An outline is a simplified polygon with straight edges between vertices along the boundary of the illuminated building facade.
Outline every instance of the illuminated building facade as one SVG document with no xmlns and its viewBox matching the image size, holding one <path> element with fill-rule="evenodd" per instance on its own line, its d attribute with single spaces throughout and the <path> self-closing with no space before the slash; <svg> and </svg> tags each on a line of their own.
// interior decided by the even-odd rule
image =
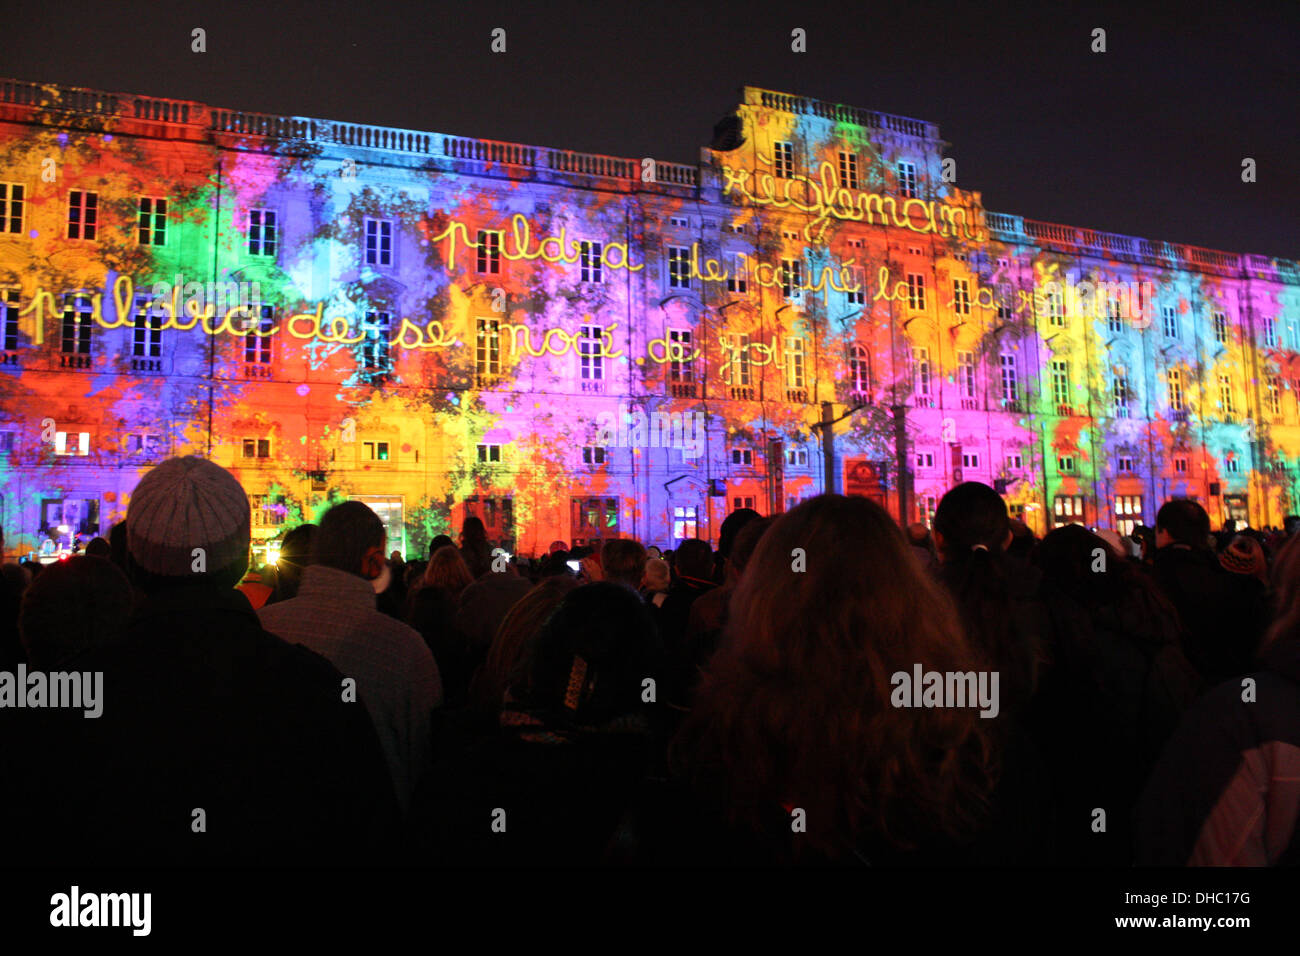
<svg viewBox="0 0 1300 956">
<path fill-rule="evenodd" d="M 235 473 L 252 497 L 256 551 L 333 500 L 357 496 L 382 513 L 394 548 L 418 553 L 473 512 L 508 549 L 540 554 L 553 542 L 629 535 L 662 546 L 691 535 L 715 539 L 722 517 L 741 505 L 772 513 L 824 489 L 823 402 L 835 418 L 834 489 L 877 497 L 905 520 L 926 520 L 946 487 L 970 478 L 993 484 L 1038 533 L 1069 520 L 1126 530 L 1171 496 L 1196 496 L 1213 516 L 1273 525 L 1298 507 L 1294 478 L 1300 451 L 1300 275 L 1296 263 L 1137 239 L 984 211 L 979 194 L 952 186 L 934 124 L 751 88 L 693 166 L 331 121 L 244 113 L 188 102 L 0 80 L 0 287 L 4 340 L 0 358 L 0 508 L 10 554 L 29 552 L 50 536 L 107 532 L 149 464 L 171 454 L 205 454 Z"/>
</svg>

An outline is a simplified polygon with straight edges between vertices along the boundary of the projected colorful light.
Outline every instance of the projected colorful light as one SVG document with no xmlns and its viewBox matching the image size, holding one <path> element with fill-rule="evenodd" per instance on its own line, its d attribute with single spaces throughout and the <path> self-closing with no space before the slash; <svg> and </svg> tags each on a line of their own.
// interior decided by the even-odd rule
<svg viewBox="0 0 1300 956">
<path fill-rule="evenodd" d="M 703 152 L 698 167 L 303 118 L 246 114 L 195 103 L 0 81 L 0 495 L 10 556 L 109 529 L 148 465 L 170 454 L 201 453 L 234 470 L 253 498 L 255 534 L 263 556 L 282 532 L 345 496 L 366 499 L 388 523 L 392 547 L 416 551 L 475 512 L 510 551 L 543 553 L 551 543 L 630 534 L 665 547 L 681 536 L 715 537 L 722 517 L 739 505 L 774 512 L 823 489 L 821 403 L 852 412 L 836 429 L 837 489 L 879 497 L 897 513 L 901 480 L 908 520 L 925 519 L 944 490 L 963 478 L 997 484 L 1014 510 L 1039 531 L 1067 520 L 1126 530 L 1173 495 L 1197 496 L 1213 516 L 1275 525 L 1297 506 L 1300 274 L 1295 263 L 1142 240 L 984 211 L 980 196 L 949 184 L 935 125 L 746 87 L 737 112 L 740 146 Z"/>
</svg>

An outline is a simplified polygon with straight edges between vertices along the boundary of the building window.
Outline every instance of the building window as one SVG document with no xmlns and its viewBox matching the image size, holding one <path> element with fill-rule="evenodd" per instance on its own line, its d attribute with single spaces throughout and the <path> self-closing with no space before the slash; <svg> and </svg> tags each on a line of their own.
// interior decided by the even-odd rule
<svg viewBox="0 0 1300 956">
<path fill-rule="evenodd" d="M 755 506 L 755 498 L 751 496 L 737 496 L 733 498 L 733 511 L 744 509 L 754 510 Z"/>
<path fill-rule="evenodd" d="M 131 457 L 138 457 L 152 460 L 162 456 L 165 452 L 164 441 L 162 437 L 154 434 L 144 433 L 131 433 L 126 435 L 126 454 Z"/>
<path fill-rule="evenodd" d="M 732 448 L 731 453 L 732 465 L 752 466 L 753 462 L 752 450 L 748 448 Z"/>
<path fill-rule="evenodd" d="M 802 259 L 782 259 L 781 264 L 781 284 L 783 296 L 788 299 L 797 297 L 802 294 L 804 284 L 803 263 Z"/>
<path fill-rule="evenodd" d="M 70 190 L 69 195 L 67 238 L 72 239 L 96 240 L 97 236 L 98 193 L 79 190 Z"/>
<path fill-rule="evenodd" d="M 277 216 L 275 212 L 267 209 L 254 209 L 249 211 L 248 231 L 249 255 L 272 257 L 276 255 L 278 240 Z"/>
<path fill-rule="evenodd" d="M 495 275 L 501 273 L 501 253 L 502 235 L 500 231 L 490 230 L 479 230 L 477 234 L 476 267 L 478 273 Z"/>
<path fill-rule="evenodd" d="M 1023 459 L 1021 454 L 1016 453 L 1007 455 L 1005 461 L 1006 468 L 1009 470 L 1021 470 L 1023 467 Z"/>
<path fill-rule="evenodd" d="M 855 395 L 866 395 L 870 390 L 870 365 L 867 350 L 861 345 L 855 344 L 850 347 L 849 356 L 849 377 L 851 393 Z"/>
<path fill-rule="evenodd" d="M 591 465 L 600 465 L 605 463 L 606 459 L 606 449 L 602 446 L 583 446 L 583 458 L 584 464 Z"/>
<path fill-rule="evenodd" d="M 1116 463 L 1116 471 L 1122 473 L 1132 473 L 1134 469 L 1134 464 L 1132 456 L 1122 456 L 1117 456 Z"/>
<path fill-rule="evenodd" d="M 1276 323 L 1274 319 L 1270 317 L 1266 317 L 1261 320 L 1261 337 L 1263 343 L 1266 348 L 1274 348 L 1277 346 Z"/>
<path fill-rule="evenodd" d="M 1050 326 L 1060 328 L 1065 327 L 1066 323 L 1063 305 L 1063 295 L 1061 289 L 1054 283 L 1050 283 L 1043 295 L 1045 314 Z"/>
<path fill-rule="evenodd" d="M 839 166 L 840 182 L 843 187 L 852 190 L 859 189 L 858 168 L 858 157 L 855 153 L 840 151 L 839 156 Z"/>
<path fill-rule="evenodd" d="M 673 541 L 679 541 L 691 539 L 698 537 L 698 521 L 697 506 L 675 506 L 673 516 Z"/>
<path fill-rule="evenodd" d="M 1130 394 L 1128 378 L 1126 370 L 1116 370 L 1113 376 L 1113 399 L 1116 418 L 1130 418 Z"/>
<path fill-rule="evenodd" d="M 363 459 L 367 461 L 385 462 L 390 460 L 390 443 L 386 441 L 365 441 L 362 443 Z"/>
<path fill-rule="evenodd" d="M 1215 311 L 1213 314 L 1213 323 L 1215 340 L 1218 344 L 1225 345 L 1228 343 L 1228 325 L 1226 313 L 1222 311 Z"/>
<path fill-rule="evenodd" d="M 64 310 L 62 321 L 61 352 L 65 355 L 89 356 L 92 352 L 91 330 L 93 326 L 92 309 L 88 303 L 78 299 L 75 307 Z"/>
<path fill-rule="evenodd" d="M 1188 459 L 1182 456 L 1173 458 L 1173 469 L 1175 474 L 1187 474 L 1188 470 Z"/>
<path fill-rule="evenodd" d="M 797 337 L 787 337 L 785 341 L 786 355 L 785 354 L 787 387 L 791 389 L 801 389 L 805 387 L 805 344 L 804 339 Z"/>
<path fill-rule="evenodd" d="M 1142 495 L 1127 495 L 1115 497 L 1116 530 L 1122 535 L 1132 535 L 1136 525 L 1142 523 L 1144 513 Z"/>
<path fill-rule="evenodd" d="M 477 319 L 476 357 L 476 370 L 479 377 L 495 377 L 501 373 L 501 349 L 499 319 Z"/>
<path fill-rule="evenodd" d="M 1220 405 L 1225 418 L 1231 418 L 1235 413 L 1233 394 L 1230 377 L 1226 374 L 1220 374 L 1218 377 Z"/>
<path fill-rule="evenodd" d="M 850 271 L 853 288 L 846 292 L 846 300 L 849 305 L 864 305 L 866 301 L 866 284 L 863 270 L 853 266 Z"/>
<path fill-rule="evenodd" d="M 794 170 L 794 157 L 793 144 L 789 142 L 775 142 L 774 147 L 774 173 L 777 178 L 792 178 Z"/>
<path fill-rule="evenodd" d="M 365 264 L 370 265 L 387 266 L 392 265 L 393 221 L 366 218 L 364 222 L 365 248 Z M 482 252 L 480 247 L 480 257 Z"/>
<path fill-rule="evenodd" d="M 786 451 L 786 464 L 791 467 L 807 467 L 808 463 L 808 451 L 804 448 L 788 448 Z"/>
<path fill-rule="evenodd" d="M 897 177 L 900 194 L 906 198 L 917 198 L 917 173 L 915 164 L 910 162 L 898 162 L 897 167 Z"/>
<path fill-rule="evenodd" d="M 1278 376 L 1268 376 L 1266 383 L 1266 404 L 1269 415 L 1275 418 L 1280 416 L 1281 412 L 1280 383 Z"/>
<path fill-rule="evenodd" d="M 668 246 L 668 266 L 669 288 L 680 288 L 685 289 L 690 288 L 690 251 L 688 247 Z"/>
<path fill-rule="evenodd" d="M 283 525 L 287 514 L 287 507 L 281 502 L 276 500 L 277 496 L 269 495 L 252 495 L 251 500 L 251 510 L 254 527 L 278 527 Z"/>
<path fill-rule="evenodd" d="M 480 463 L 500 463 L 502 446 L 500 444 L 486 443 L 481 443 L 477 445 L 477 458 Z"/>
<path fill-rule="evenodd" d="M 996 309 L 996 314 L 998 321 L 1002 323 L 1009 322 L 1013 319 L 1015 313 L 1012 306 L 1012 299 L 1011 290 L 1008 285 L 1003 284 L 998 287 Z"/>
<path fill-rule="evenodd" d="M 0 432 L 0 454 L 10 454 L 14 452 L 16 447 L 15 441 L 16 437 L 16 433 L 11 430 L 4 430 Z"/>
<path fill-rule="evenodd" d="M 391 317 L 389 313 L 381 311 L 367 311 L 364 328 L 365 338 L 362 343 L 362 365 L 366 371 L 386 371 L 391 367 L 390 346 Z"/>
<path fill-rule="evenodd" d="M 1107 298 L 1107 315 L 1108 329 L 1110 333 L 1117 334 L 1123 332 L 1123 320 L 1121 312 L 1120 303 L 1113 295 Z"/>
<path fill-rule="evenodd" d="M 271 444 L 270 439 L 262 438 L 243 438 L 242 443 L 242 458 L 247 459 L 262 459 L 269 458 L 271 453 Z"/>
<path fill-rule="evenodd" d="M 572 541 L 575 547 L 580 546 L 584 542 L 608 536 L 618 536 L 619 516 L 618 498 L 571 498 Z"/>
<path fill-rule="evenodd" d="M 275 323 L 274 308 L 268 305 L 260 306 L 260 315 L 256 328 L 244 333 L 244 362 L 252 364 L 270 365 L 272 355 L 272 333 Z"/>
<path fill-rule="evenodd" d="M 918 470 L 929 470 L 934 468 L 935 461 L 933 452 L 918 452 L 916 455 L 916 466 Z"/>
<path fill-rule="evenodd" d="M 976 374 L 974 353 L 967 351 L 958 351 L 957 356 L 957 378 L 959 395 L 962 400 L 963 408 L 973 408 L 976 400 Z"/>
<path fill-rule="evenodd" d="M 165 319 L 161 309 L 153 308 L 147 297 L 141 297 L 137 299 L 132 338 L 132 356 L 136 358 L 161 358 L 163 326 Z"/>
<path fill-rule="evenodd" d="M 908 304 L 910 309 L 918 311 L 925 309 L 925 287 L 924 276 L 920 274 L 910 273 L 907 275 L 908 291 Z"/>
<path fill-rule="evenodd" d="M 915 347 L 913 351 L 915 384 L 916 395 L 927 397 L 931 396 L 931 371 L 928 348 L 924 347 Z"/>
<path fill-rule="evenodd" d="M 749 387 L 751 383 L 750 339 L 749 333 L 740 333 L 735 336 L 736 342 L 731 359 L 731 363 L 734 367 L 731 376 L 733 385 L 743 387 Z"/>
<path fill-rule="evenodd" d="M 1162 308 L 1163 330 L 1163 334 L 1166 339 L 1175 340 L 1179 338 L 1179 324 L 1176 309 L 1170 306 L 1166 306 Z"/>
<path fill-rule="evenodd" d="M 678 217 L 674 216 L 669 218 L 669 226 L 677 228 L 689 228 L 689 220 L 685 217 Z"/>
<path fill-rule="evenodd" d="M 1070 382 L 1068 361 L 1062 360 L 1052 360 L 1051 365 L 1051 373 L 1054 401 L 1057 407 L 1057 415 L 1072 415 Z"/>
<path fill-rule="evenodd" d="M 17 234 L 22 232 L 22 228 L 25 202 L 25 185 L 13 183 L 0 183 L 0 233 L 6 233 Z"/>
<path fill-rule="evenodd" d="M 731 267 L 726 280 L 728 292 L 743 294 L 747 293 L 747 256 L 743 253 L 734 253 L 731 259 Z"/>
<path fill-rule="evenodd" d="M 603 349 L 601 342 L 601 327 L 594 325 L 582 325 L 580 329 L 580 336 L 578 342 L 578 349 L 580 358 L 581 378 L 585 381 L 601 381 L 604 377 Z"/>
<path fill-rule="evenodd" d="M 971 302 L 969 290 L 969 283 L 967 279 L 954 279 L 954 313 L 960 315 L 969 315 L 971 311 Z"/>
<path fill-rule="evenodd" d="M 980 466 L 980 457 L 978 453 L 962 453 L 962 465 L 963 469 L 978 469 Z"/>
<path fill-rule="evenodd" d="M 1018 377 L 1015 359 L 1013 354 L 1003 353 L 1000 357 L 1001 382 L 1002 402 L 1004 407 L 1013 408 L 1018 407 Z"/>
<path fill-rule="evenodd" d="M 139 244 L 160 246 L 165 245 L 166 233 L 166 219 L 168 202 L 165 198 L 141 197 L 139 201 L 138 232 Z"/>
<path fill-rule="evenodd" d="M 70 432 L 58 431 L 55 435 L 55 454 L 59 456 L 82 457 L 89 455 L 90 433 L 86 432 Z"/>
<path fill-rule="evenodd" d="M 579 245 L 580 280 L 585 283 L 603 283 L 603 243 L 591 241 L 582 241 Z"/>
<path fill-rule="evenodd" d="M 1229 452 L 1229 456 L 1225 458 L 1224 464 L 1226 473 L 1234 474 L 1239 473 L 1239 459 L 1233 454 Z"/>
<path fill-rule="evenodd" d="M 19 330 L 20 294 L 19 290 L 10 288 L 0 292 L 0 311 L 3 315 L 3 347 L 5 351 L 13 351 L 18 348 L 19 340 Z"/>
<path fill-rule="evenodd" d="M 509 496 L 495 497 L 470 496 L 465 502 L 466 516 L 475 516 L 482 520 L 490 539 L 498 542 L 509 551 L 513 548 L 514 529 L 513 514 L 513 498 Z"/>
<path fill-rule="evenodd" d="M 1071 524 L 1083 524 L 1085 515 L 1083 496 L 1057 495 L 1054 501 L 1054 507 L 1055 525 L 1060 526 Z"/>
<path fill-rule="evenodd" d="M 1171 411 L 1180 412 L 1184 410 L 1184 397 L 1181 370 L 1177 369 L 1170 369 L 1167 373 L 1167 378 L 1169 398 L 1169 407 Z"/>
<path fill-rule="evenodd" d="M 670 379 L 673 383 L 686 384 L 693 384 L 693 336 L 691 330 L 669 330 L 670 364 L 669 362 Z"/>
</svg>

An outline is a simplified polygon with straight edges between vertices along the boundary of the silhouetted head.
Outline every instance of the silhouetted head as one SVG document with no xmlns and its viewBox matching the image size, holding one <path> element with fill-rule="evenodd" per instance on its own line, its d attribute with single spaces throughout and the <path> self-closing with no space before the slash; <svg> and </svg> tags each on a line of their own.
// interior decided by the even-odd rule
<svg viewBox="0 0 1300 956">
<path fill-rule="evenodd" d="M 712 550 L 708 542 L 701 539 L 696 538 L 682 541 L 674 553 L 676 571 L 681 575 L 708 581 L 712 572 Z"/>
<path fill-rule="evenodd" d="M 954 487 L 943 496 L 934 515 L 933 524 L 936 548 L 945 562 L 958 559 L 974 549 L 983 548 L 993 553 L 1004 551 L 1011 539 L 1010 522 L 1005 502 L 993 488 L 978 482 L 965 482 Z"/>
<path fill-rule="evenodd" d="M 1198 550 L 1207 548 L 1210 531 L 1209 516 L 1203 507 L 1190 499 L 1172 499 L 1160 507 L 1156 519 L 1156 541 L 1158 548 L 1177 543 Z"/>
<path fill-rule="evenodd" d="M 374 580 L 382 575 L 386 566 L 384 551 L 387 541 L 387 533 L 382 521 L 374 511 L 363 502 L 353 500 L 334 505 L 322 517 L 311 547 L 311 563 L 335 569 L 369 580 Z"/>
</svg>

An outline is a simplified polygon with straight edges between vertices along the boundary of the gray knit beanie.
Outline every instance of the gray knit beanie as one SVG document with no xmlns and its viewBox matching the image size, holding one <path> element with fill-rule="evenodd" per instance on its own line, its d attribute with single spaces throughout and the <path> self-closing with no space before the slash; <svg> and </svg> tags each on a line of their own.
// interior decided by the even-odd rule
<svg viewBox="0 0 1300 956">
<path fill-rule="evenodd" d="M 167 459 L 146 473 L 131 496 L 126 520 L 128 549 L 135 563 L 145 571 L 168 577 L 186 577 L 198 572 L 217 572 L 247 558 L 250 538 L 250 505 L 242 486 L 227 470 L 197 455 Z M 195 549 L 202 549 L 202 561 L 199 565 Z"/>
</svg>

